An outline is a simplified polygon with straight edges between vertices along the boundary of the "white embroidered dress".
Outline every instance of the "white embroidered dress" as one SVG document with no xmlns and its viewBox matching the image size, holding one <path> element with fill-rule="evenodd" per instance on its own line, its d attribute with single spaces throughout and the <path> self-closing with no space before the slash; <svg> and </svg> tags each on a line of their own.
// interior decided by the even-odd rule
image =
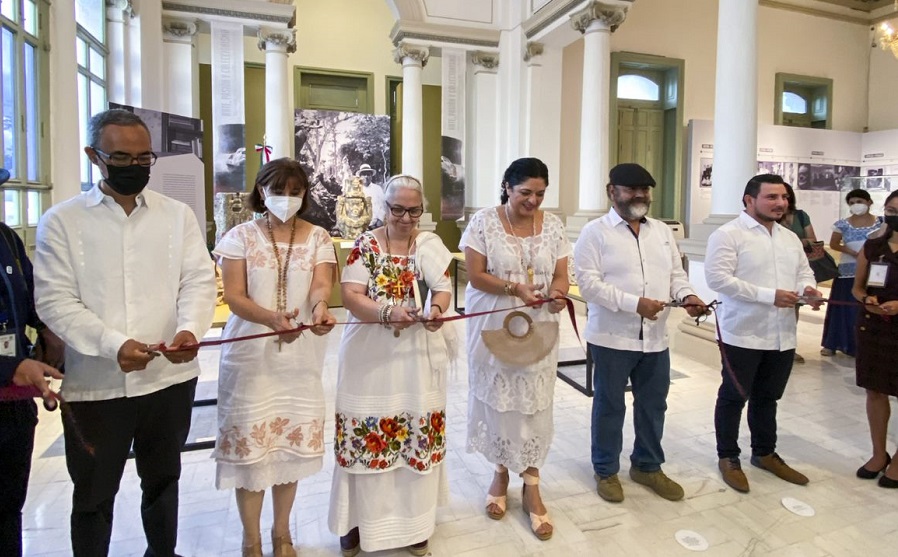
<svg viewBox="0 0 898 557">
<path fill-rule="evenodd" d="M 554 434 L 552 405 L 557 368 L 558 350 L 557 346 L 541 361 L 527 367 L 516 367 L 500 362 L 487 348 L 481 338 L 480 331 L 501 329 L 507 313 L 501 313 L 467 319 L 467 345 L 469 377 L 468 429 L 467 452 L 481 452 L 492 463 L 501 464 L 518 473 L 529 467 L 542 467 Z M 488 273 L 505 281 L 527 283 L 526 267 L 532 265 L 534 269 L 534 283 L 544 285 L 543 294 L 547 296 L 557 261 L 570 256 L 571 248 L 560 219 L 551 213 L 544 213 L 543 229 L 535 236 L 517 239 L 506 232 L 496 208 L 486 208 L 477 212 L 465 230 L 460 243 L 460 249 L 470 248 L 486 257 Z M 519 298 L 480 291 L 469 282 L 465 292 L 466 309 L 468 314 L 514 307 L 522 303 Z M 558 322 L 560 314 L 550 314 L 545 307 L 523 310 L 535 321 Z"/>
<path fill-rule="evenodd" d="M 448 489 L 444 460 L 446 449 L 446 373 L 448 354 L 444 337 L 440 332 L 427 332 L 420 323 L 403 330 L 398 337 L 379 324 L 362 324 L 349 312 L 339 351 L 334 448 L 336 464 L 332 484 L 328 527 L 335 535 L 345 535 L 354 527 L 359 527 L 361 550 L 368 552 L 408 546 L 428 539 L 434 531 L 437 507 L 447 499 Z M 383 252 L 373 234 L 367 231 L 358 238 L 342 272 L 342 283 L 366 285 L 368 296 L 380 303 L 400 301 L 394 294 L 396 283 L 408 284 L 412 277 L 425 280 L 430 290 L 448 292 L 452 288 L 446 272 L 452 256 L 435 234 L 419 231 L 412 257 L 394 256 Z"/>
<path fill-rule="evenodd" d="M 306 332 L 293 342 L 278 344 L 275 336 L 223 345 L 220 358 L 218 400 L 218 433 L 212 457 L 216 460 L 216 488 L 221 489 L 241 488 L 260 492 L 268 487 L 297 481 L 320 470 L 323 463 L 325 406 L 321 376 L 325 346 L 323 338 Z M 259 306 L 272 310 L 276 309 L 277 285 L 277 263 L 264 221 L 243 223 L 228 231 L 212 253 L 218 257 L 246 261 L 247 295 Z M 287 275 L 287 309 L 299 308 L 298 322 L 311 323 L 311 302 L 309 292 L 315 266 L 324 263 L 336 263 L 332 240 L 322 228 L 314 226 L 303 243 L 294 243 Z M 230 338 L 272 331 L 267 326 L 250 322 L 231 314 L 221 338 Z M 277 242 L 283 264 L 288 248 L 288 243 Z"/>
</svg>

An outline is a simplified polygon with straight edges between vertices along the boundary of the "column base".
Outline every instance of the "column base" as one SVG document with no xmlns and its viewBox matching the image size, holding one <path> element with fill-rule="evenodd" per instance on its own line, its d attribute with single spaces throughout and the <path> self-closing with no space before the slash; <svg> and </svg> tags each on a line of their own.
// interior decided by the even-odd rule
<svg viewBox="0 0 898 557">
<path fill-rule="evenodd" d="M 418 229 L 423 231 L 434 232 L 436 228 L 437 223 L 433 221 L 432 214 L 428 212 L 426 212 L 421 215 L 418 225 Z"/>
<path fill-rule="evenodd" d="M 714 315 L 700 325 L 696 325 L 693 318 L 685 317 L 677 324 L 677 332 L 673 335 L 671 348 L 675 348 L 679 354 L 688 354 L 690 358 L 702 364 L 712 368 L 720 368 L 721 360 L 716 338 L 716 331 L 714 323 Z"/>
</svg>

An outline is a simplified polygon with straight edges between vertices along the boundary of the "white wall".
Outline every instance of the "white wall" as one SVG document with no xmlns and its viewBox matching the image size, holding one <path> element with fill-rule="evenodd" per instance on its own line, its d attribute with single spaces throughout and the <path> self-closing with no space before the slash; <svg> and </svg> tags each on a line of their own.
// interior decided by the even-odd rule
<svg viewBox="0 0 898 557">
<path fill-rule="evenodd" d="M 761 6 L 759 14 L 759 124 L 772 124 L 774 117 L 774 93 L 775 73 L 782 72 L 834 79 L 833 106 L 833 129 L 860 132 L 867 126 L 867 76 L 870 41 L 867 26 Z M 713 119 L 714 108 L 717 28 L 717 0 L 639 0 L 631 8 L 627 19 L 611 37 L 611 50 L 671 57 L 685 60 L 684 126 L 691 119 Z M 579 153 L 579 127 L 582 74 L 582 38 L 564 49 L 563 71 L 561 161 L 561 183 L 569 186 L 562 193 L 562 209 L 569 214 L 575 212 L 577 200 L 574 186 L 578 183 Z M 877 97 L 877 111 L 891 114 L 886 127 L 898 127 L 898 111 L 883 93 L 881 100 Z M 891 82 L 898 87 L 898 63 Z"/>
<path fill-rule="evenodd" d="M 389 37 L 394 21 L 386 2 L 370 0 L 361 1 L 355 0 L 296 0 L 296 52 L 288 56 L 288 77 L 289 99 L 294 99 L 293 84 L 295 66 L 344 71 L 374 73 L 374 109 L 376 114 L 386 114 L 386 76 L 402 77 L 401 65 L 394 62 L 392 53 L 393 46 Z M 441 78 L 441 61 L 439 57 L 431 57 L 424 68 L 422 79 L 424 85 L 439 85 Z M 265 64 L 265 52 L 258 49 L 256 37 L 246 37 L 244 53 L 246 63 Z M 210 64 L 210 42 L 208 34 L 199 34 L 197 45 L 199 63 Z"/>
<path fill-rule="evenodd" d="M 895 101 L 898 90 L 898 59 L 889 51 L 884 51 L 877 46 L 870 49 L 870 75 L 868 127 L 870 131 L 894 129 L 898 128 L 898 106 Z"/>
</svg>

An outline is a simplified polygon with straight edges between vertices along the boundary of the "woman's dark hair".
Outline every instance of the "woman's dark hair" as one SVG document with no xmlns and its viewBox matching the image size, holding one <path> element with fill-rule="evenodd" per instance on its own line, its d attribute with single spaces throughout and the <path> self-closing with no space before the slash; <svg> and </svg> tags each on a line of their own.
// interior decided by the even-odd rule
<svg viewBox="0 0 898 557">
<path fill-rule="evenodd" d="M 298 161 L 286 157 L 273 160 L 262 166 L 258 171 L 253 189 L 250 193 L 249 200 L 249 205 L 252 210 L 258 213 L 263 213 L 267 210 L 261 197 L 260 188 L 266 187 L 274 194 L 284 194 L 288 189 L 290 179 L 296 179 L 303 190 L 302 201 L 302 207 L 298 214 L 304 213 L 309 207 L 309 195 L 310 185 L 307 175 Z"/>
<path fill-rule="evenodd" d="M 517 186 L 531 178 L 540 178 L 544 180 L 547 186 L 549 185 L 548 168 L 540 159 L 532 158 L 523 158 L 515 160 L 506 170 L 503 177 L 500 196 L 501 204 L 506 204 L 508 200 L 508 195 L 506 190 L 506 186 L 513 187 Z"/>
<path fill-rule="evenodd" d="M 783 182 L 787 192 L 788 208 L 788 213 L 795 213 L 797 210 L 796 200 L 794 190 L 790 184 Z"/>
<path fill-rule="evenodd" d="M 849 191 L 845 198 L 847 204 L 851 198 L 860 198 L 872 203 L 872 199 L 870 195 L 866 190 L 860 189 L 856 189 Z"/>
</svg>

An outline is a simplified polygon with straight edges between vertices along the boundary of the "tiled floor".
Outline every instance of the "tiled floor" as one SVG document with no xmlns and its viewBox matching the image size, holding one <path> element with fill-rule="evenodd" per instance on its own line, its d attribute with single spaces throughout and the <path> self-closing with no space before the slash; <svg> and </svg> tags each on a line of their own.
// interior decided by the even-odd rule
<svg viewBox="0 0 898 557">
<path fill-rule="evenodd" d="M 682 333 L 676 332 L 677 314 L 669 322 L 674 343 L 671 366 L 681 374 L 672 383 L 665 433 L 666 472 L 685 486 L 686 499 L 675 503 L 663 500 L 629 480 L 627 451 L 622 457 L 625 502 L 613 506 L 597 497 L 590 463 L 588 434 L 591 400 L 559 380 L 555 400 L 556 438 L 543 474 L 543 495 L 557 527 L 552 541 L 540 542 L 531 534 L 520 504 L 520 481 L 515 477 L 509 492 L 509 512 L 501 522 L 492 521 L 483 514 L 483 499 L 492 471 L 481 457 L 465 453 L 466 367 L 463 357 L 450 377 L 448 415 L 450 453 L 446 461 L 451 477 L 451 504 L 440 510 L 430 552 L 437 556 L 690 555 L 673 537 L 681 528 L 698 532 L 710 543 L 709 555 L 835 555 L 856 556 L 893 555 L 898 544 L 898 494 L 854 478 L 854 471 L 869 455 L 863 392 L 853 385 L 853 360 L 842 355 L 827 359 L 818 355 L 822 315 L 803 312 L 800 328 L 800 350 L 808 362 L 796 366 L 779 412 L 779 452 L 812 480 L 806 488 L 787 484 L 744 463 L 752 493 L 742 495 L 726 488 L 717 473 L 712 415 L 720 371 L 675 349 Z M 179 553 L 190 556 L 239 555 L 241 529 L 232 492 L 219 492 L 213 488 L 214 466 L 207 451 L 184 453 L 180 512 Z M 61 432 L 58 414 L 45 414 L 39 426 L 25 522 L 26 555 L 69 555 L 68 528 L 71 486 L 57 440 Z M 339 555 L 339 541 L 326 528 L 332 458 L 329 446 L 323 471 L 301 483 L 293 517 L 294 538 L 301 555 Z M 139 515 L 139 486 L 132 461 L 128 466 L 117 501 L 112 555 L 142 555 L 145 547 Z M 332 335 L 324 373 L 326 394 L 332 409 L 339 330 Z M 781 505 L 782 497 L 795 497 L 815 508 L 816 515 L 808 519 L 792 514 Z M 202 353 L 205 380 L 214 386 L 217 352 Z M 578 344 L 568 325 L 561 346 L 573 349 Z M 632 425 L 629 415 L 625 430 L 625 447 L 632 446 Z M 271 528 L 270 507 L 266 505 L 262 529 Z M 890 448 L 895 449 L 897 429 L 893 419 Z M 198 429 L 209 428 L 209 419 L 197 417 Z M 742 449 L 748 448 L 747 427 L 743 424 Z M 403 550 L 378 555 L 408 555 Z M 196 437 L 213 433 L 197 431 Z"/>
</svg>

